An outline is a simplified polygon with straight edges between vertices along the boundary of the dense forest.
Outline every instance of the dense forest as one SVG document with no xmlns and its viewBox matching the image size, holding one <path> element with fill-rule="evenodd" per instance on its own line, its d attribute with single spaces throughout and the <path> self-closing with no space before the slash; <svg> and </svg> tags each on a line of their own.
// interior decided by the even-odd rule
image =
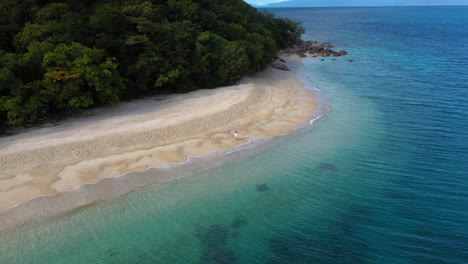
<svg viewBox="0 0 468 264">
<path fill-rule="evenodd" d="M 36 122 L 56 113 L 62 113 L 72 109 L 87 108 L 105 104 L 113 104 L 126 99 L 139 97 L 147 94 L 188 92 L 200 88 L 209 88 L 237 83 L 243 74 L 262 70 L 276 58 L 278 50 L 299 42 L 303 29 L 300 23 L 282 18 L 275 18 L 273 14 L 259 12 L 242 0 L 54 0 L 0 0 L 0 127 Z"/>
</svg>

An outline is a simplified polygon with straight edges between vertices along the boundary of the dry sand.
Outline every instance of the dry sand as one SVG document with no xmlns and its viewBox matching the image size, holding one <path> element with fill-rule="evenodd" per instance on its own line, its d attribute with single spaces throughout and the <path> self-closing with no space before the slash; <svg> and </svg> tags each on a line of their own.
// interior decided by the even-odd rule
<svg viewBox="0 0 468 264">
<path fill-rule="evenodd" d="M 54 127 L 35 129 L 17 135 L 0 138 L 0 211 L 30 200 L 35 197 L 69 191 L 83 184 L 97 182 L 101 179 L 120 175 L 132 171 L 142 171 L 149 167 L 159 166 L 164 164 L 185 162 L 189 156 L 201 156 L 214 151 L 231 149 L 239 145 L 258 138 L 269 138 L 275 135 L 287 133 L 307 122 L 310 116 L 316 109 L 315 96 L 298 81 L 294 73 L 270 69 L 243 79 L 239 85 L 209 90 L 201 90 L 181 95 L 152 97 L 88 111 L 81 117 L 69 119 Z M 234 139 L 233 134 L 236 129 L 239 133 L 239 140 Z"/>
</svg>

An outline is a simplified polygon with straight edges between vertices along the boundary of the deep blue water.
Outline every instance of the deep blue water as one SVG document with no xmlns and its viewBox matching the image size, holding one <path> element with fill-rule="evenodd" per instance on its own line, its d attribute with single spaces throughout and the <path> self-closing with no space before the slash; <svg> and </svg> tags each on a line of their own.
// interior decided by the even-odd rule
<svg viewBox="0 0 468 264">
<path fill-rule="evenodd" d="M 369 197 L 368 204 L 381 204 L 382 209 L 369 211 L 381 216 L 369 218 L 372 223 L 361 222 L 370 232 L 371 238 L 347 245 L 365 244 L 370 250 L 362 252 L 368 262 L 381 263 L 468 263 L 468 53 L 468 7 L 399 7 L 395 8 L 356 8 L 290 9 L 273 10 L 276 14 L 303 21 L 308 32 L 304 38 L 322 41 L 331 41 L 338 47 L 348 50 L 351 54 L 348 58 L 356 62 L 328 61 L 302 70 L 311 70 L 317 84 L 324 87 L 339 86 L 371 102 L 380 114 L 378 121 L 386 128 L 376 157 L 356 161 L 361 166 L 387 180 L 378 197 Z M 387 251 L 389 256 L 382 258 L 381 251 Z"/>
<path fill-rule="evenodd" d="M 460 264 L 468 262 L 468 7 L 406 7 L 402 8 L 355 8 L 273 9 L 276 14 L 303 21 L 308 32 L 303 38 L 331 42 L 339 49 L 346 49 L 351 55 L 333 60 L 306 59 L 294 68 L 304 79 L 309 79 L 326 93 L 332 102 L 332 109 L 327 118 L 314 128 L 274 148 L 241 161 L 166 184 L 150 186 L 114 200 L 94 204 L 44 222 L 32 222 L 0 235 L 0 263 L 279 263 L 411 263 L 418 264 L 445 263 Z"/>
</svg>

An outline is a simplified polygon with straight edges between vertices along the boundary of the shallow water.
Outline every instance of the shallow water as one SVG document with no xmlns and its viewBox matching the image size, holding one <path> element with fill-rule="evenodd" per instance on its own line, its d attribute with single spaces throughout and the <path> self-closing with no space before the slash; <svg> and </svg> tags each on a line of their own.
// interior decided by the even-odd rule
<svg viewBox="0 0 468 264">
<path fill-rule="evenodd" d="M 49 220 L 29 223 L 0 235 L 0 263 L 466 263 L 468 259 L 468 71 L 468 7 L 432 7 L 428 8 L 344 8 L 322 9 L 276 9 L 278 14 L 303 21 L 309 32 L 305 38 L 331 42 L 350 52 L 350 56 L 322 62 L 312 59 L 305 60 L 294 68 L 304 79 L 310 79 L 330 97 L 333 107 L 327 118 L 315 127 L 267 151 L 234 163 L 169 183 L 149 186 L 113 200 L 96 203 Z"/>
</svg>

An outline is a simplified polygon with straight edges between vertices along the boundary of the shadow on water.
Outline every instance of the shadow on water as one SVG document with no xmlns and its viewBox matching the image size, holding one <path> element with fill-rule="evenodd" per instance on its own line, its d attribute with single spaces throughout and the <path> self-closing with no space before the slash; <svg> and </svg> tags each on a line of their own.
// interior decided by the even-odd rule
<svg viewBox="0 0 468 264">
<path fill-rule="evenodd" d="M 197 239 L 200 245 L 201 251 L 200 263 L 207 264 L 231 264 L 238 263 L 233 250 L 229 246 L 230 240 L 239 236 L 239 230 L 247 225 L 247 221 L 239 216 L 234 219 L 229 228 L 218 224 L 213 224 L 206 228 L 199 228 L 195 231 L 194 235 Z"/>
<path fill-rule="evenodd" d="M 311 232 L 303 232 L 304 235 L 284 236 L 278 236 L 271 238 L 268 242 L 268 247 L 273 255 L 271 259 L 266 263 L 271 264 L 306 263 L 366 263 L 365 258 L 365 254 L 367 245 L 363 238 L 359 235 L 356 229 L 360 226 L 372 221 L 373 213 L 369 210 L 361 208 L 352 208 L 340 216 L 337 221 L 330 223 L 329 227 L 322 233 L 315 236 L 307 235 Z"/>
</svg>

